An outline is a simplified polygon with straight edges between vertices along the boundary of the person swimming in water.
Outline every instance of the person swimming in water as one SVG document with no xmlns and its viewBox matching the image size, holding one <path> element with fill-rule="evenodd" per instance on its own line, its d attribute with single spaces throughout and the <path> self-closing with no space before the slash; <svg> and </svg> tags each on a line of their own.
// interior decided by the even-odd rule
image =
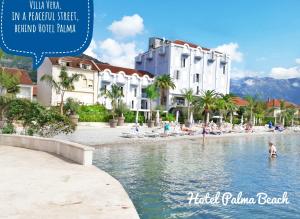
<svg viewBox="0 0 300 219">
<path fill-rule="evenodd" d="M 277 157 L 277 150 L 275 146 L 272 142 L 269 142 L 269 154 L 271 158 L 273 158 Z"/>
</svg>

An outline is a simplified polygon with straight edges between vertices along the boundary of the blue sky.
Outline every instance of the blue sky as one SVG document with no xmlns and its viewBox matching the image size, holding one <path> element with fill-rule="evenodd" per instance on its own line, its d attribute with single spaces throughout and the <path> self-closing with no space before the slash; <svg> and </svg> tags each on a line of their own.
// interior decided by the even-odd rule
<svg viewBox="0 0 300 219">
<path fill-rule="evenodd" d="M 146 50 L 149 37 L 153 36 L 164 37 L 168 39 L 180 39 L 198 44 L 202 46 L 224 50 L 233 56 L 233 76 L 272 76 L 278 78 L 300 77 L 300 0 L 288 0 L 284 1 L 278 0 L 247 0 L 205 1 L 201 0 L 171 1 L 160 1 L 156 0 L 148 1 L 133 0 L 113 1 L 95 0 L 95 18 L 94 39 L 87 53 L 113 64 L 133 67 L 133 57 L 139 52 Z"/>
</svg>

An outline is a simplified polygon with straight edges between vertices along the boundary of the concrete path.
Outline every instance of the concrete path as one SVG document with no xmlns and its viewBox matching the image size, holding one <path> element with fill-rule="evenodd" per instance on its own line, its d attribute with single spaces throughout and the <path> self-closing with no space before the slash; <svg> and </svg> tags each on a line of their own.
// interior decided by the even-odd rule
<svg viewBox="0 0 300 219">
<path fill-rule="evenodd" d="M 93 166 L 86 167 L 72 163 L 50 154 L 44 152 L 34 151 L 16 147 L 0 146 L 0 218 L 37 219 L 62 219 L 73 218 L 88 219 L 92 218 L 103 219 L 137 219 L 139 218 L 133 205 L 127 194 L 119 182 L 106 173 Z"/>
</svg>

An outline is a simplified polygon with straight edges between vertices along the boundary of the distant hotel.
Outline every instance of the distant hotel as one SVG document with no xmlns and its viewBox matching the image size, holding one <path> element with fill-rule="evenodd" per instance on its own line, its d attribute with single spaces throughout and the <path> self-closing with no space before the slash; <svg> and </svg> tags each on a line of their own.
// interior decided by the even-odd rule
<svg viewBox="0 0 300 219">
<path fill-rule="evenodd" d="M 111 109 L 111 102 L 101 95 L 101 90 L 109 90 L 112 84 L 116 84 L 122 88 L 124 96 L 123 100 L 131 110 L 148 111 L 148 100 L 145 93 L 145 88 L 154 82 L 154 75 L 147 72 L 133 69 L 114 66 L 107 64 L 97 63 L 91 60 L 74 57 L 64 57 L 62 58 L 46 58 L 45 60 L 38 70 L 38 101 L 46 106 L 57 105 L 60 103 L 60 95 L 55 89 L 50 87 L 47 83 L 40 80 L 43 75 L 47 74 L 52 76 L 54 80 L 59 80 L 59 76 L 62 66 L 66 66 L 67 73 L 71 75 L 76 73 L 84 75 L 78 82 L 75 82 L 75 91 L 67 91 L 65 94 L 65 100 L 70 97 L 75 99 L 81 103 L 81 104 L 90 105 L 98 103 L 105 105 L 109 109 Z"/>
<path fill-rule="evenodd" d="M 74 57 L 52 58 L 46 58 L 44 62 L 38 70 L 38 101 L 47 106 L 56 105 L 60 102 L 60 95 L 52 88 L 44 82 L 39 79 L 45 74 L 51 75 L 57 81 L 62 66 L 66 67 L 69 74 L 81 73 L 85 76 L 75 83 L 75 90 L 65 93 L 65 100 L 69 97 L 76 99 L 83 104 L 88 105 L 98 103 L 103 104 L 109 109 L 111 108 L 110 101 L 101 96 L 101 89 L 110 89 L 112 84 L 116 84 L 122 88 L 124 96 L 123 100 L 131 110 L 149 111 L 149 102 L 145 92 L 145 88 L 153 83 L 156 75 L 169 74 L 175 82 L 176 89 L 168 91 L 166 103 L 166 109 L 169 110 L 177 106 L 185 106 L 185 101 L 182 94 L 182 89 L 193 89 L 195 95 L 200 95 L 202 91 L 209 90 L 213 90 L 225 94 L 229 93 L 230 83 L 230 57 L 225 54 L 190 43 L 177 40 L 175 41 L 170 41 L 157 38 L 150 38 L 149 43 L 149 50 L 135 58 L 135 65 L 136 69 L 124 68 L 107 64 L 99 63 L 89 59 Z"/>
<path fill-rule="evenodd" d="M 141 70 L 147 71 L 155 75 L 169 74 L 175 83 L 176 89 L 169 91 L 167 102 L 167 109 L 180 105 L 184 105 L 184 99 L 182 96 L 182 89 L 193 89 L 195 95 L 200 95 L 203 91 L 210 90 L 214 90 L 219 93 L 228 94 L 230 87 L 230 81 L 231 61 L 228 55 L 190 43 L 178 40 L 174 41 L 171 41 L 158 38 L 150 38 L 148 51 L 136 57 L 135 62 L 135 68 Z"/>
</svg>

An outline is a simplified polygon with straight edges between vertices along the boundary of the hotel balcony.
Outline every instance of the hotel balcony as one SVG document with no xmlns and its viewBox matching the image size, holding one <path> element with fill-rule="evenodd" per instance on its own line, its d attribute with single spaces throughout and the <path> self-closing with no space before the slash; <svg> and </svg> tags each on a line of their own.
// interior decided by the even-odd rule
<svg viewBox="0 0 300 219">
<path fill-rule="evenodd" d="M 154 59 L 153 58 L 153 52 L 154 51 L 150 50 L 147 55 L 147 59 L 150 60 Z"/>
<path fill-rule="evenodd" d="M 159 55 L 163 55 L 162 56 L 166 54 L 166 49 L 164 45 L 160 47 L 159 50 Z"/>
<path fill-rule="evenodd" d="M 220 62 L 222 65 L 226 65 L 228 63 L 228 59 L 226 54 L 225 56 L 222 57 Z"/>
<path fill-rule="evenodd" d="M 216 59 L 215 57 L 215 53 L 213 51 L 209 56 L 208 61 L 209 63 L 213 63 Z"/>
<path fill-rule="evenodd" d="M 142 55 L 138 55 L 135 59 L 135 62 L 138 63 L 142 63 Z"/>
<path fill-rule="evenodd" d="M 185 56 L 190 56 L 190 50 L 186 47 L 185 47 L 182 52 L 182 55 Z"/>
<path fill-rule="evenodd" d="M 196 51 L 195 56 L 196 61 L 197 60 L 201 60 L 203 58 L 203 54 L 199 51 Z"/>
</svg>

